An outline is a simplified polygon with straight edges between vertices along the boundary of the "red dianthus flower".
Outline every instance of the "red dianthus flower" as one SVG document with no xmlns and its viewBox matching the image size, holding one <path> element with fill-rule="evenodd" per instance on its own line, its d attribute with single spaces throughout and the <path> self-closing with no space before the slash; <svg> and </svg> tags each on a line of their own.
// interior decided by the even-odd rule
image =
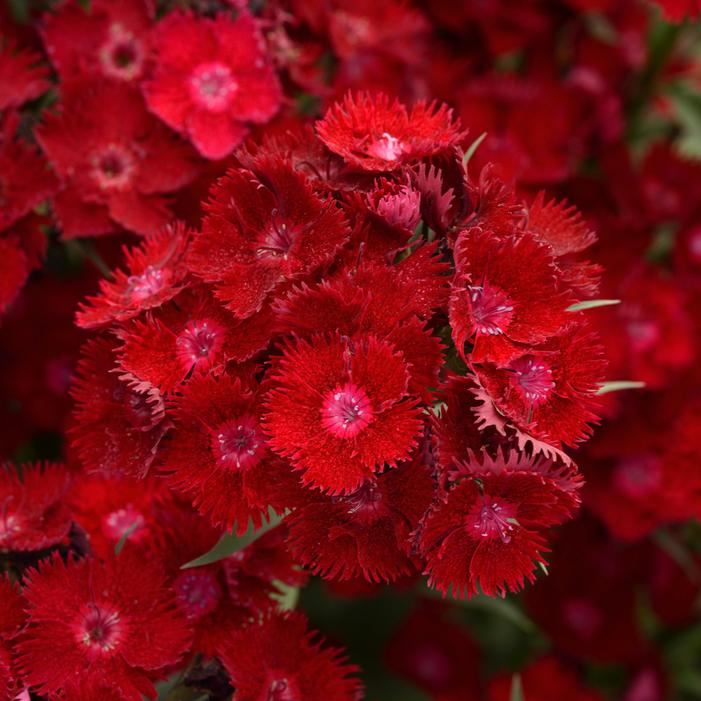
<svg viewBox="0 0 701 701">
<path fill-rule="evenodd" d="M 23 595 L 28 603 L 28 622 L 25 634 L 18 643 L 18 664 L 27 683 L 39 694 L 55 694 L 70 685 L 106 682 L 108 686 L 121 691 L 125 701 L 142 701 L 142 695 L 155 699 L 156 693 L 153 683 L 167 666 L 176 663 L 190 644 L 190 632 L 184 617 L 176 608 L 174 595 L 165 588 L 162 573 L 126 548 L 119 557 L 111 557 L 103 563 L 90 559 L 65 563 L 58 556 L 41 562 L 27 577 Z"/>
<path fill-rule="evenodd" d="M 322 646 L 323 642 L 316 639 L 313 633 L 308 632 L 305 617 L 297 612 L 284 615 L 275 615 L 264 618 L 261 622 L 231 632 L 225 643 L 220 646 L 219 658 L 231 676 L 231 681 L 236 690 L 232 701 L 257 701 L 262 698 L 275 699 L 303 699 L 307 701 L 356 701 L 362 697 L 361 684 L 355 676 L 357 668 L 347 663 L 341 650 Z"/>
<path fill-rule="evenodd" d="M 245 11 L 235 21 L 222 14 L 212 18 L 196 17 L 191 14 L 172 12 L 155 26 L 153 41 L 156 53 L 154 72 L 143 88 L 150 110 L 174 129 L 187 136 L 203 156 L 212 159 L 223 159 L 242 142 L 248 131 L 247 123 L 265 124 L 275 115 L 282 101 L 281 86 L 269 60 L 257 20 Z"/>
<path fill-rule="evenodd" d="M 297 341 L 289 343 L 273 369 L 274 384 L 268 395 L 265 425 L 273 449 L 292 460 L 294 467 L 303 472 L 302 481 L 332 495 L 352 493 L 387 464 L 391 466 L 406 458 L 416 444 L 422 427 L 421 410 L 408 393 L 409 369 L 403 355 L 387 342 L 372 335 L 359 335 L 351 339 L 336 334 L 328 337 L 315 336 L 311 342 Z"/>
</svg>

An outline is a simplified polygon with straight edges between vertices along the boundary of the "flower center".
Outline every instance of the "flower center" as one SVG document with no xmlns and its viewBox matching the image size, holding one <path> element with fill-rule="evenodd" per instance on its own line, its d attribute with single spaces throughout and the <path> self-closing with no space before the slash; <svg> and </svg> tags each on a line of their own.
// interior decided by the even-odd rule
<svg viewBox="0 0 701 701">
<path fill-rule="evenodd" d="M 152 266 L 148 266 L 141 275 L 132 275 L 127 280 L 127 295 L 134 301 L 142 301 L 160 292 L 168 284 L 170 277 L 169 272 Z"/>
<path fill-rule="evenodd" d="M 173 586 L 180 604 L 190 619 L 198 619 L 210 613 L 216 609 L 221 599 L 222 593 L 221 589 L 215 578 L 211 573 L 203 571 L 183 572 L 177 577 Z"/>
<path fill-rule="evenodd" d="M 340 438 L 351 438 L 357 435 L 370 424 L 373 418 L 373 412 L 370 401 L 364 390 L 349 382 L 342 386 L 340 385 L 334 390 L 328 394 L 323 403 L 322 410 L 322 423 L 325 428 L 334 435 Z"/>
<path fill-rule="evenodd" d="M 85 607 L 74 626 L 78 640 L 87 648 L 89 657 L 94 658 L 104 654 L 113 652 L 124 637 L 124 627 L 120 619 L 119 613 L 113 608 L 109 606 L 99 606 L 92 604 Z"/>
<path fill-rule="evenodd" d="M 514 528 L 517 523 L 515 518 L 516 514 L 516 506 L 506 503 L 498 503 L 485 496 L 483 500 L 469 515 L 468 519 L 479 536 L 491 539 L 499 538 L 505 544 L 510 542 Z"/>
<path fill-rule="evenodd" d="M 288 259 L 291 250 L 296 242 L 298 233 L 297 229 L 289 227 L 286 223 L 277 221 L 277 212 L 273 211 L 271 218 L 271 222 L 268 228 L 264 230 L 259 239 L 259 245 L 255 252 L 258 257 L 277 258 Z"/>
<path fill-rule="evenodd" d="M 193 100 L 204 109 L 215 112 L 221 112 L 228 108 L 232 99 L 239 87 L 229 67 L 220 62 L 211 62 L 198 65 L 190 76 L 190 88 Z"/>
<path fill-rule="evenodd" d="M 371 142 L 367 149 L 367 153 L 372 156 L 387 161 L 395 161 L 404 153 L 406 149 L 403 143 L 397 138 L 386 132 L 384 132 L 380 138 Z"/>
<path fill-rule="evenodd" d="M 2 549 L 4 545 L 10 546 L 15 535 L 21 531 L 21 524 L 17 515 L 11 513 L 7 513 L 6 508 L 4 505 L 0 514 L 0 549 Z"/>
<path fill-rule="evenodd" d="M 304 701 L 301 692 L 293 680 L 274 673 L 268 676 L 273 678 L 269 681 L 267 697 L 265 697 L 265 701 Z M 261 701 L 264 701 L 262 696 Z"/>
<path fill-rule="evenodd" d="M 392 226 L 401 226 L 413 231 L 416 227 L 421 217 L 420 207 L 421 197 L 420 192 L 408 186 L 404 186 L 399 193 L 383 196 L 377 204 L 376 209 L 377 214 L 387 221 Z"/>
<path fill-rule="evenodd" d="M 237 419 L 231 420 L 220 427 L 213 439 L 213 448 L 219 464 L 225 468 L 246 471 L 258 465 L 261 461 L 265 452 L 265 443 L 257 421 L 251 415 L 243 415 Z"/>
<path fill-rule="evenodd" d="M 564 603 L 563 610 L 563 618 L 572 630 L 576 632 L 580 637 L 591 638 L 601 626 L 602 620 L 601 614 L 597 607 L 589 601 L 582 599 L 572 599 Z"/>
<path fill-rule="evenodd" d="M 513 306 L 507 294 L 497 287 L 491 285 L 485 280 L 481 286 L 468 286 L 467 290 L 472 314 L 477 331 L 484 334 L 498 335 L 503 333 L 508 326 L 513 315 Z"/>
<path fill-rule="evenodd" d="M 176 339 L 176 355 L 186 370 L 196 367 L 206 370 L 212 366 L 224 342 L 224 330 L 217 322 L 210 319 L 190 320 Z"/>
<path fill-rule="evenodd" d="M 633 498 L 639 498 L 648 495 L 659 487 L 661 480 L 661 466 L 659 460 L 653 456 L 642 455 L 623 458 L 613 470 L 613 484 L 627 496 Z"/>
<path fill-rule="evenodd" d="M 136 169 L 136 162 L 132 154 L 125 148 L 116 144 L 110 144 L 106 148 L 92 155 L 92 176 L 100 189 L 108 191 L 121 191 L 129 188 Z"/>
<path fill-rule="evenodd" d="M 127 539 L 132 541 L 137 540 L 145 534 L 145 517 L 139 512 L 130 503 L 124 507 L 113 512 L 104 518 L 102 526 L 104 534 L 112 540 L 118 541 L 128 532 Z"/>
<path fill-rule="evenodd" d="M 107 76 L 121 80 L 129 81 L 139 76 L 142 70 L 144 61 L 144 53 L 142 45 L 133 34 L 116 22 L 110 26 L 108 37 L 99 51 L 99 57 L 103 72 Z"/>
<path fill-rule="evenodd" d="M 545 362 L 531 355 L 526 355 L 512 361 L 509 367 L 514 372 L 517 385 L 524 394 L 526 399 L 533 403 L 539 403 L 545 401 L 555 386 L 552 375 L 552 371 Z"/>
</svg>

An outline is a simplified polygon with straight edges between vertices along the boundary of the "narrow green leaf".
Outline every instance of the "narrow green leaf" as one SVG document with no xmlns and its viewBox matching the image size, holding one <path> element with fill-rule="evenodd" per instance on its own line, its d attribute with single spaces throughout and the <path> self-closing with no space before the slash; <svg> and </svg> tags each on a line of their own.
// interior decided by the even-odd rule
<svg viewBox="0 0 701 701">
<path fill-rule="evenodd" d="M 601 383 L 597 394 L 601 395 L 614 392 L 631 389 L 640 389 L 646 387 L 646 382 L 638 381 L 618 380 L 620 381 L 610 381 Z"/>
<path fill-rule="evenodd" d="M 251 524 L 246 532 L 239 536 L 232 533 L 223 535 L 218 542 L 211 550 L 197 558 L 181 566 L 182 569 L 204 566 L 226 558 L 232 554 L 243 549 L 280 523 L 285 515 L 279 515 L 270 507 L 268 517 L 268 522 L 263 524 L 259 529 L 255 529 Z"/>
<path fill-rule="evenodd" d="M 524 696 L 521 677 L 520 674 L 514 674 L 512 678 L 511 690 L 510 695 L 510 701 L 525 701 Z"/>
<path fill-rule="evenodd" d="M 135 520 L 124 532 L 116 544 L 114 549 L 115 555 L 119 556 L 126 542 L 129 537 L 136 529 L 140 524 L 138 520 Z"/>
<path fill-rule="evenodd" d="M 621 299 L 595 299 L 591 300 L 586 300 L 570 305 L 565 311 L 574 312 L 581 311 L 600 307 L 617 305 L 621 303 Z"/>
<path fill-rule="evenodd" d="M 276 600 L 280 611 L 291 611 L 295 609 L 299 600 L 300 591 L 299 587 L 292 586 L 278 580 L 273 583 L 277 590 L 277 592 L 272 595 L 272 598 Z"/>
<path fill-rule="evenodd" d="M 466 168 L 471 159 L 474 155 L 478 148 L 487 136 L 487 132 L 483 132 L 480 136 L 475 139 L 468 148 L 463 157 L 463 167 Z"/>
</svg>

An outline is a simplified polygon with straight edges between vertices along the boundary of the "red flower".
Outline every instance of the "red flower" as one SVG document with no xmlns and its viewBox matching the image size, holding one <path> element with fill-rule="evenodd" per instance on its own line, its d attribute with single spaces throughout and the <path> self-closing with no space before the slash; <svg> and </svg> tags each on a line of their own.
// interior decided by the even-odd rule
<svg viewBox="0 0 701 701">
<path fill-rule="evenodd" d="M 577 673 L 573 670 L 561 663 L 554 657 L 543 657 L 532 663 L 520 673 L 524 699 L 566 699 L 570 701 L 603 701 L 603 697 L 596 691 L 585 688 Z M 488 701 L 508 701 L 512 696 L 513 674 L 505 674 L 493 679 L 489 684 L 487 694 Z"/>
<path fill-rule="evenodd" d="M 123 537 L 129 546 L 150 547 L 157 521 L 153 506 L 153 502 L 158 490 L 159 484 L 151 479 L 135 479 L 126 477 L 82 476 L 74 485 L 68 498 L 75 522 L 86 532 L 92 552 L 99 557 L 109 556 Z"/>
<path fill-rule="evenodd" d="M 28 464 L 17 467 L 6 464 L 0 467 L 0 552 L 25 551 L 39 551 L 57 544 L 67 536 L 71 523 L 71 515 L 63 501 L 69 486 L 69 477 L 63 465 L 53 464 Z"/>
<path fill-rule="evenodd" d="M 227 640 L 220 648 L 219 657 L 231 678 L 231 682 L 235 689 L 233 701 L 257 701 L 263 698 L 283 701 L 287 699 L 303 699 L 307 701 L 358 701 L 362 696 L 361 684 L 355 675 L 358 671 L 356 667 L 347 663 L 342 651 L 336 648 L 322 647 L 323 643 L 307 630 L 305 617 L 297 613 L 267 617 L 260 622 L 231 632 Z"/>
<path fill-rule="evenodd" d="M 53 195 L 58 185 L 56 178 L 49 170 L 43 156 L 34 148 L 15 137 L 19 121 L 17 114 L 9 113 L 0 120 L 0 195 L 2 202 L 0 209 L 0 231 L 3 231 L 31 212 L 35 207 Z"/>
<path fill-rule="evenodd" d="M 453 120 L 452 111 L 445 105 L 418 103 L 409 112 L 404 105 L 397 101 L 391 102 L 385 94 L 373 96 L 362 92 L 354 96 L 349 93 L 342 103 L 336 103 L 316 125 L 318 136 L 330 150 L 342 156 L 348 165 L 356 169 L 374 171 L 392 171 L 404 165 L 449 149 L 459 144 L 465 134 L 460 128 L 460 123 Z"/>
<path fill-rule="evenodd" d="M 162 674 L 161 670 L 177 662 L 189 645 L 190 633 L 185 619 L 177 610 L 173 594 L 164 588 L 163 576 L 157 569 L 126 548 L 118 558 L 111 558 L 103 563 L 90 559 L 65 564 L 58 556 L 41 562 L 27 577 L 24 596 L 28 603 L 28 625 L 25 634 L 18 643 L 18 664 L 28 684 L 39 694 L 54 694 L 69 685 L 105 682 L 122 693 L 125 701 L 141 701 L 143 695 L 155 699 L 156 691 L 151 680 Z"/>
<path fill-rule="evenodd" d="M 514 344 L 533 345 L 544 341 L 554 335 L 573 319 L 566 309 L 574 300 L 559 289 L 552 258 L 546 248 L 527 235 L 502 241 L 477 228 L 460 233 L 455 248 L 456 276 L 450 300 L 450 320 L 456 347 L 464 357 L 466 344 L 473 340 L 475 347 L 471 355 L 472 361 L 488 360 L 498 363 L 508 358 L 514 351 Z"/>
<path fill-rule="evenodd" d="M 282 96 L 281 86 L 268 58 L 257 20 L 243 11 L 235 21 L 222 14 L 212 18 L 196 17 L 191 14 L 172 12 L 155 26 L 153 42 L 156 52 L 154 73 L 143 88 L 150 110 L 175 130 L 187 135 L 200 153 L 211 160 L 223 158 L 242 142 L 247 133 L 247 123 L 264 124 L 272 118 L 280 107 Z"/>
<path fill-rule="evenodd" d="M 654 0 L 663 10 L 666 17 L 670 20 L 675 22 L 679 22 L 688 17 L 694 18 L 701 14 L 701 2 L 698 0 Z"/>
<path fill-rule="evenodd" d="M 119 366 L 125 371 L 165 392 L 171 392 L 189 377 L 208 373 L 221 374 L 230 360 L 244 361 L 267 346 L 271 337 L 273 314 L 268 307 L 246 320 L 237 320 L 213 299 L 209 290 L 205 289 L 181 294 L 169 305 L 147 313 L 145 320 L 133 320 L 117 332 L 124 344 L 118 349 Z"/>
<path fill-rule="evenodd" d="M 149 0 L 121 0 L 117 3 L 106 0 L 93 0 L 88 10 L 77 1 L 66 0 L 53 12 L 44 15 L 42 34 L 47 51 L 62 81 L 86 76 L 91 78 L 98 77 L 127 82 L 136 82 L 143 76 L 148 52 L 148 34 L 153 15 L 153 9 Z"/>
<path fill-rule="evenodd" d="M 332 495 L 352 493 L 387 464 L 391 466 L 406 458 L 417 442 L 422 425 L 421 412 L 415 401 L 408 396 L 409 369 L 403 357 L 392 345 L 371 335 L 359 335 L 351 340 L 338 334 L 327 337 L 314 337 L 311 342 L 298 341 L 287 344 L 273 371 L 273 387 L 267 397 L 268 412 L 265 424 L 272 448 L 282 455 L 291 459 L 295 468 L 303 472 L 302 481 Z"/>
<path fill-rule="evenodd" d="M 534 582 L 537 563 L 544 563 L 542 554 L 546 545 L 542 530 L 566 520 L 578 502 L 576 492 L 578 481 L 574 471 L 544 459 L 534 460 L 522 455 L 506 453 L 494 459 L 483 453 L 481 462 L 475 458 L 458 466 L 455 475 L 461 482 L 449 489 L 444 499 L 434 505 L 416 532 L 420 551 L 425 558 L 429 584 L 445 594 L 451 592 L 454 596 L 469 597 L 481 591 L 491 596 L 521 589 L 526 579 Z"/>
<path fill-rule="evenodd" d="M 119 376 L 115 372 L 115 348 L 110 340 L 98 337 L 85 342 L 76 370 L 72 393 L 76 405 L 73 416 L 74 424 L 70 430 L 72 443 L 86 470 L 108 476 L 130 475 L 140 478 L 147 473 L 155 457 L 158 446 L 170 423 L 166 421 L 163 400 L 157 389 L 140 387 L 135 379 L 127 375 Z"/>
<path fill-rule="evenodd" d="M 351 579 L 362 576 L 371 581 L 391 581 L 414 571 L 410 556 L 411 546 L 409 536 L 430 504 L 433 494 L 433 483 L 425 466 L 418 459 L 386 472 L 346 496 L 330 497 L 315 491 L 306 491 L 296 509 L 285 520 L 290 532 L 288 543 L 295 557 L 315 573 L 330 579 Z"/>
<path fill-rule="evenodd" d="M 315 194 L 306 178 L 281 159 L 262 158 L 257 161 L 255 170 L 232 170 L 214 186 L 201 233 L 194 239 L 188 261 L 191 270 L 206 281 L 215 284 L 215 293 L 237 317 L 244 318 L 259 310 L 268 296 L 285 280 L 303 277 L 329 262 L 349 237 L 349 229 L 341 211 L 332 200 L 323 201 Z"/>
<path fill-rule="evenodd" d="M 454 694 L 456 699 L 469 700 L 479 687 L 480 651 L 463 626 L 450 620 L 448 607 L 438 602 L 424 600 L 394 632 L 387 646 L 385 656 L 390 669 L 430 693 L 432 699 L 441 698 L 445 695 Z"/>
<path fill-rule="evenodd" d="M 493 423 L 501 432 L 507 420 L 519 431 L 558 448 L 563 444 L 574 446 L 591 435 L 591 423 L 598 421 L 596 393 L 602 381 L 605 364 L 601 347 L 596 343 L 596 338 L 582 328 L 572 325 L 560 335 L 535 348 L 515 351 L 509 360 L 498 364 L 488 362 L 474 365 L 474 369 L 486 393 L 482 398 L 485 402 L 479 412 L 486 424 Z"/>
<path fill-rule="evenodd" d="M 182 223 L 163 230 L 139 245 L 124 250 L 127 272 L 115 270 L 111 280 L 100 280 L 100 295 L 87 297 L 87 303 L 81 304 L 76 316 L 77 324 L 82 328 L 93 328 L 115 321 L 124 321 L 137 316 L 143 311 L 158 307 L 176 296 L 186 285 L 187 271 L 184 260 L 191 233 Z"/>
<path fill-rule="evenodd" d="M 225 374 L 218 378 L 208 375 L 196 376 L 183 387 L 182 394 L 173 400 L 174 431 L 163 451 L 161 465 L 170 475 L 171 484 L 179 491 L 191 498 L 196 508 L 216 525 L 224 526 L 229 529 L 235 525 L 238 532 L 244 533 L 251 518 L 255 526 L 260 526 L 272 497 L 271 491 L 285 471 L 285 466 L 269 451 L 261 425 L 261 395 L 252 379 L 243 368 L 239 375 Z"/>
<path fill-rule="evenodd" d="M 147 112 L 138 91 L 120 83 L 105 82 L 89 85 L 71 85 L 64 90 L 61 112 L 47 117 L 35 134 L 66 187 L 54 199 L 54 210 L 66 238 L 109 233 L 120 227 L 144 235 L 151 235 L 173 218 L 164 194 L 177 190 L 192 181 L 198 173 L 195 155 L 187 144 L 181 141 Z"/>
<path fill-rule="evenodd" d="M 48 66 L 42 62 L 42 55 L 30 49 L 18 46 L 16 41 L 11 37 L 7 37 L 0 34 L 0 111 L 21 106 L 25 102 L 35 99 L 44 93 L 50 87 Z"/>
</svg>

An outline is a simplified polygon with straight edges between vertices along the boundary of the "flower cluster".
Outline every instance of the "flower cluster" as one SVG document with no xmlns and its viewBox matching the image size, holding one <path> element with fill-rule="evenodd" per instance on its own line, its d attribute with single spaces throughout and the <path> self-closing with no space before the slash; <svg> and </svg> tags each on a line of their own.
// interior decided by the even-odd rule
<svg viewBox="0 0 701 701">
<path fill-rule="evenodd" d="M 405 701 L 418 689 L 431 701 L 503 701 L 507 699 L 665 701 L 671 687 L 684 698 L 698 675 L 670 631 L 693 626 L 701 569 L 700 375 L 695 364 L 701 339 L 701 238 L 698 56 L 690 49 L 699 2 L 685 0 L 485 0 L 479 3 L 347 0 L 158 0 L 39 0 L 0 11 L 0 701 L 109 701 Z"/>
</svg>

